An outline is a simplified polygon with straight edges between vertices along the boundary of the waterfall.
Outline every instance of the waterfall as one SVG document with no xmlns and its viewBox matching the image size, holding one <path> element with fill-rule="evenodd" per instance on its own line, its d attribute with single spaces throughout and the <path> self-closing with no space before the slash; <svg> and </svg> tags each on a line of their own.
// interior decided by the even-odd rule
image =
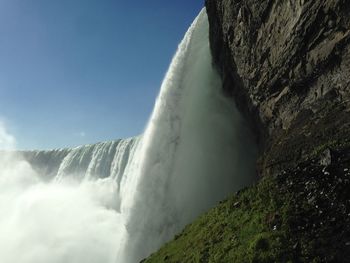
<svg viewBox="0 0 350 263">
<path fill-rule="evenodd" d="M 40 175 L 44 175 L 44 179 L 48 180 L 52 179 L 59 180 L 65 177 L 75 177 L 86 180 L 94 177 L 101 178 L 111 177 L 120 182 L 125 170 L 133 156 L 136 148 L 140 139 L 139 137 L 127 139 L 81 146 L 70 149 L 60 149 L 45 151 L 34 151 L 20 152 L 25 158 Z"/>
<path fill-rule="evenodd" d="M 157 248 L 172 237 L 197 216 L 233 192 L 252 182 L 254 174 L 254 146 L 247 130 L 232 100 L 224 96 L 221 89 L 222 83 L 217 73 L 212 66 L 208 35 L 209 27 L 206 13 L 204 8 L 188 30 L 175 55 L 164 80 L 152 114 L 144 134 L 143 142 L 140 152 L 140 167 L 136 176 L 136 186 L 133 195 L 129 196 L 132 200 L 125 205 L 131 205 L 125 209 L 128 213 L 127 230 L 130 235 L 126 249 L 126 262 L 135 262 Z"/>
<path fill-rule="evenodd" d="M 209 29 L 206 11 L 203 9 L 188 30 L 177 51 L 166 74 L 152 114 L 143 135 L 139 137 L 61 150 L 20 152 L 15 168 L 21 167 L 21 171 L 0 172 L 0 189 L 11 189 L 0 195 L 0 211 L 5 208 L 6 214 L 0 212 L 0 223 L 16 233 L 11 236 L 10 243 L 0 236 L 0 256 L 4 263 L 17 262 L 21 263 L 48 262 L 67 263 L 80 262 L 135 263 L 155 251 L 199 215 L 233 192 L 251 183 L 254 179 L 254 168 L 256 149 L 249 130 L 237 110 L 233 101 L 222 93 L 220 77 L 212 66 L 208 33 Z M 22 249 L 21 254 L 12 254 L 17 249 Z M 15 178 L 9 182 L 3 178 Z M 27 181 L 19 187 L 21 181 Z"/>
</svg>

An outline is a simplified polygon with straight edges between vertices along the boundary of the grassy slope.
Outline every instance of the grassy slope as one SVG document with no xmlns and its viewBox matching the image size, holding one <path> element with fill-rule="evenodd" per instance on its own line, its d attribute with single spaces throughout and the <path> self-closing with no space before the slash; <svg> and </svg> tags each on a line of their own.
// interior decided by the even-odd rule
<svg viewBox="0 0 350 263">
<path fill-rule="evenodd" d="M 148 258 L 144 262 L 177 262 L 181 263 L 196 262 L 349 262 L 350 250 L 350 189 L 349 154 L 336 153 L 337 162 L 326 168 L 314 160 L 302 164 L 293 170 L 285 171 L 280 175 L 263 179 L 256 185 L 241 191 L 202 216 L 186 228 L 170 242 Z"/>
<path fill-rule="evenodd" d="M 286 235 L 286 228 L 284 224 L 279 222 L 273 222 L 277 220 L 276 211 L 283 211 L 284 214 L 288 209 L 288 203 L 289 196 L 284 196 L 281 200 L 278 196 L 276 186 L 270 179 L 264 179 L 257 185 L 251 188 L 245 190 L 223 202 L 206 214 L 202 216 L 192 224 L 186 227 L 181 234 L 174 238 L 175 240 L 167 244 L 156 253 L 151 256 L 146 262 L 255 262 L 271 262 L 271 258 L 280 258 L 291 257 L 288 246 L 281 250 L 284 244 L 289 242 Z"/>
</svg>

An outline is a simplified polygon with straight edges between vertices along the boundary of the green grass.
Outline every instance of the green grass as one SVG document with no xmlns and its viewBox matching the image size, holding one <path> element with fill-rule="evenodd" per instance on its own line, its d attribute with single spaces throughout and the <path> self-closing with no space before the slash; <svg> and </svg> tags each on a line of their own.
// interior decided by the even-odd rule
<svg viewBox="0 0 350 263">
<path fill-rule="evenodd" d="M 205 214 L 193 223 L 185 228 L 182 233 L 176 236 L 174 240 L 168 243 L 164 246 L 156 253 L 150 256 L 145 262 L 238 262 L 292 262 L 293 256 L 292 243 L 288 238 L 288 228 L 286 224 L 288 219 L 289 207 L 289 196 L 280 194 L 273 178 L 265 178 L 256 185 L 233 196 Z"/>
</svg>

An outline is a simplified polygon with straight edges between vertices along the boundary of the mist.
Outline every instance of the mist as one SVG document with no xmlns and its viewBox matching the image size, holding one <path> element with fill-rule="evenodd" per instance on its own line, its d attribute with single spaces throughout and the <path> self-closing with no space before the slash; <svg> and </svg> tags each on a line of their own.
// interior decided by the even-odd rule
<svg viewBox="0 0 350 263">
<path fill-rule="evenodd" d="M 0 161 L 0 256 L 2 263 L 39 263 L 88 262 L 92 263 L 103 262 L 117 262 L 117 246 L 124 230 L 120 215 L 114 208 L 116 196 L 116 183 L 110 178 L 79 182 L 67 177 L 67 178 L 59 181 L 43 182 L 41 178 L 31 166 L 15 149 L 15 138 L 6 131 L 5 125 L 1 122 L 0 129 L 0 137 L 1 147 L 11 150 L 1 154 Z"/>
</svg>

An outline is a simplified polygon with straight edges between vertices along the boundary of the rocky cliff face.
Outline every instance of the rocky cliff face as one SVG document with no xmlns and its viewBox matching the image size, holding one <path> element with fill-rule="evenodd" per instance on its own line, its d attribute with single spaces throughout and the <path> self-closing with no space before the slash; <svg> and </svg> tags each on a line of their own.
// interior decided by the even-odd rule
<svg viewBox="0 0 350 263">
<path fill-rule="evenodd" d="M 206 4 L 210 23 L 210 39 L 214 62 L 224 78 L 224 89 L 235 97 L 239 107 L 252 121 L 259 136 L 262 153 L 257 167 L 262 175 L 271 175 L 293 166 L 326 148 L 336 149 L 347 144 L 350 130 L 350 44 L 350 2 L 346 0 L 299 0 L 295 1 L 265 0 L 206 0 Z"/>
</svg>

